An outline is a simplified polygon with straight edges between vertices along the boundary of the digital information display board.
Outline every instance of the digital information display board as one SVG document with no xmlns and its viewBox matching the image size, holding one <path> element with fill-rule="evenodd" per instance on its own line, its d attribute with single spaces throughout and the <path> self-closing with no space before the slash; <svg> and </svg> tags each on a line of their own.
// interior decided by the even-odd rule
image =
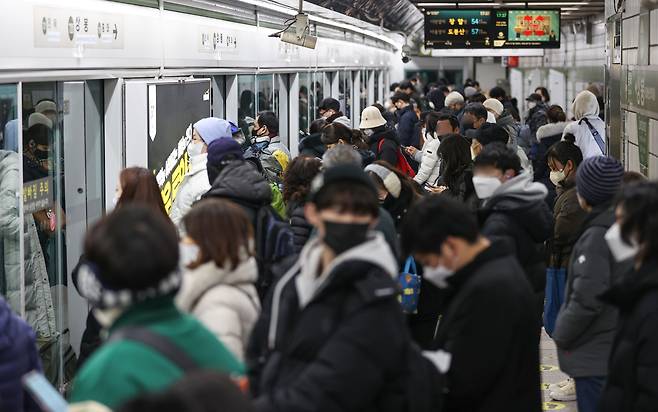
<svg viewBox="0 0 658 412">
<path fill-rule="evenodd" d="M 456 48 L 465 49 L 534 48 L 560 48 L 560 10 L 496 9 L 428 9 L 425 12 L 425 47 L 429 49 L 447 49 Z"/>
</svg>

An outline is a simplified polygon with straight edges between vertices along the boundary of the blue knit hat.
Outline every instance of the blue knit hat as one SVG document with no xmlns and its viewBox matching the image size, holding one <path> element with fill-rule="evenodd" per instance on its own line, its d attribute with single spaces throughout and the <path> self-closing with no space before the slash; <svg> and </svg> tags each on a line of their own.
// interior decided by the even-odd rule
<svg viewBox="0 0 658 412">
<path fill-rule="evenodd" d="M 229 155 L 234 155 L 240 159 L 243 159 L 243 152 L 241 146 L 233 139 L 226 139 L 222 138 L 214 141 L 208 146 L 208 152 L 207 161 L 209 165 L 218 165 Z"/>
<path fill-rule="evenodd" d="M 624 172 L 624 169 L 620 162 L 613 158 L 605 156 L 597 156 L 585 159 L 578 168 L 576 180 L 577 190 L 578 194 L 591 206 L 596 206 L 609 201 L 616 195 L 619 190 Z"/>
<path fill-rule="evenodd" d="M 196 130 L 206 145 L 208 145 L 217 139 L 226 137 L 227 138 L 232 138 L 231 127 L 230 123 L 227 120 L 211 117 L 198 120 L 193 126 Z"/>
</svg>

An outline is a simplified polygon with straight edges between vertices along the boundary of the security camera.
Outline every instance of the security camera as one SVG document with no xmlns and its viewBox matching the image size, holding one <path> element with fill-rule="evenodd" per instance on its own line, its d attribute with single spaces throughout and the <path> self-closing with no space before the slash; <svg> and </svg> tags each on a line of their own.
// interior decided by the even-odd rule
<svg viewBox="0 0 658 412">
<path fill-rule="evenodd" d="M 406 64 L 407 63 L 410 61 L 411 61 L 411 57 L 409 56 L 411 52 L 411 48 L 409 46 L 405 45 L 404 45 L 401 50 L 402 62 Z"/>
<path fill-rule="evenodd" d="M 268 36 L 271 37 L 280 37 L 282 42 L 293 44 L 312 49 L 316 48 L 317 37 L 310 35 L 310 28 L 308 15 L 300 13 L 294 17 L 292 22 L 283 30 Z"/>
<path fill-rule="evenodd" d="M 411 61 L 411 58 L 408 56 L 403 54 L 402 57 L 402 62 L 406 64 L 407 63 Z"/>
</svg>

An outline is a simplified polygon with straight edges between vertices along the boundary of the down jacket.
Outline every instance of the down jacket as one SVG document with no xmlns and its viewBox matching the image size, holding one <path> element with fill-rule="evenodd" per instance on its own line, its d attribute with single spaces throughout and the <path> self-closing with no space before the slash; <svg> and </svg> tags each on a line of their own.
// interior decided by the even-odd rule
<svg viewBox="0 0 658 412">
<path fill-rule="evenodd" d="M 398 122 L 397 129 L 401 145 L 406 146 L 412 146 L 419 147 L 420 136 L 416 133 L 417 129 L 416 126 L 419 122 L 419 119 L 414 110 L 412 105 L 409 105 L 404 108 L 397 111 Z"/>
<path fill-rule="evenodd" d="M 253 333 L 247 359 L 250 375 L 250 386 L 256 397 L 256 411 L 299 412 L 339 412 L 399 411 L 399 388 L 400 379 L 404 372 L 406 363 L 401 355 L 410 342 L 398 300 L 396 279 L 398 266 L 382 235 L 378 234 L 369 240 L 339 255 L 318 277 L 317 273 L 323 249 L 320 239 L 311 240 L 302 251 L 299 261 L 276 284 Z"/>
<path fill-rule="evenodd" d="M 46 342 L 55 340 L 58 335 L 50 285 L 44 256 L 41 247 L 33 214 L 25 214 L 24 221 L 20 220 L 16 195 L 20 190 L 21 185 L 19 173 L 19 157 L 17 153 L 6 151 L 0 151 L 0 218 L 0 226 L 3 254 L 2 264 L 0 276 L 3 294 L 15 312 L 21 313 L 21 291 L 20 260 L 24 258 L 25 282 L 25 317 L 28 323 L 34 330 L 39 340 Z M 24 224 L 26 232 L 24 247 L 24 256 L 20 256 L 20 243 L 19 234 Z"/>
<path fill-rule="evenodd" d="M 190 313 L 196 318 L 220 340 L 233 354 L 240 361 L 244 361 L 244 352 L 251 332 L 260 312 L 260 305 L 258 295 L 254 285 L 257 279 L 258 273 L 256 261 L 253 257 L 244 261 L 233 270 L 218 267 L 213 261 L 207 262 L 196 268 L 184 273 L 182 286 L 176 298 L 176 303 L 182 311 Z"/>
<path fill-rule="evenodd" d="M 619 309 L 619 319 L 610 357 L 607 383 L 603 391 L 599 408 L 601 412 L 614 412 L 618 411 L 637 412 L 654 410 L 658 404 L 658 263 L 654 260 L 643 264 L 639 270 L 627 273 L 622 280 L 605 293 L 602 298 Z"/>
<path fill-rule="evenodd" d="M 545 286 L 545 267 L 544 242 L 550 238 L 552 226 L 552 213 L 544 201 L 547 192 L 545 186 L 532 181 L 532 176 L 528 173 L 523 173 L 504 183 L 496 190 L 491 198 L 486 200 L 478 213 L 483 234 L 490 238 L 503 240 L 514 252 L 528 278 L 537 298 L 537 307 L 543 307 L 543 297 Z"/>
<path fill-rule="evenodd" d="M 266 179 L 260 174 L 252 164 L 245 161 L 231 161 L 220 172 L 210 190 L 201 197 L 206 198 L 215 197 L 228 199 L 243 207 L 249 217 L 251 222 L 255 225 L 256 218 L 258 210 L 262 207 L 270 204 L 272 197 L 272 191 L 270 186 Z"/>
<path fill-rule="evenodd" d="M 21 380 L 24 374 L 34 370 L 41 371 L 41 363 L 37 352 L 34 332 L 26 323 L 13 313 L 6 301 L 0 296 L 0 411 L 21 411 L 32 412 L 41 411 L 24 389 Z"/>
<path fill-rule="evenodd" d="M 582 231 L 582 226 L 588 214 L 580 207 L 577 196 L 575 181 L 575 172 L 556 187 L 557 194 L 557 198 L 555 202 L 553 215 L 554 221 L 553 238 L 548 242 L 549 262 L 550 266 L 567 269 L 571 255 L 572 249 Z"/>
<path fill-rule="evenodd" d="M 170 216 L 172 221 L 178 228 L 180 233 L 184 233 L 182 220 L 189 211 L 194 203 L 202 197 L 210 188 L 207 171 L 207 152 L 196 156 L 190 157 L 190 169 L 188 173 L 184 178 L 179 189 L 171 209 Z"/>
<path fill-rule="evenodd" d="M 617 309 L 599 300 L 599 296 L 611 286 L 618 275 L 629 269 L 630 262 L 616 263 L 603 236 L 615 221 L 614 210 L 609 204 L 599 206 L 589 213 L 583 225 L 583 231 L 573 248 L 569 265 L 567 282 L 563 304 L 557 316 L 553 338 L 558 348 L 558 357 L 561 370 L 573 378 L 599 376 L 607 376 L 608 358 L 612 345 L 617 319 Z"/>
<path fill-rule="evenodd" d="M 398 156 L 398 152 L 400 149 L 400 145 L 397 133 L 394 129 L 383 127 L 375 129 L 375 133 L 369 137 L 370 145 L 370 149 L 375 155 L 375 160 L 383 160 L 394 166 L 397 166 Z M 380 141 L 384 140 L 381 146 L 381 151 L 380 148 Z"/>
<path fill-rule="evenodd" d="M 441 349 L 453 355 L 447 376 L 446 412 L 486 412 L 496 411 L 537 412 L 541 410 L 539 383 L 539 313 L 534 309 L 535 303 L 531 289 L 517 260 L 512 251 L 499 242 L 492 242 L 491 246 L 480 253 L 469 263 L 447 279 L 448 288 L 442 290 L 444 295 L 441 304 L 442 315 L 433 344 L 433 349 Z M 482 351 L 482 344 L 487 340 L 491 346 Z M 494 341 L 488 341 L 491 336 L 498 336 Z"/>
<path fill-rule="evenodd" d="M 426 139 L 421 152 L 417 152 L 417 157 L 415 159 L 420 165 L 418 172 L 414 178 L 414 179 L 419 185 L 423 185 L 425 183 L 436 185 L 440 175 L 440 167 L 441 163 L 439 157 L 439 147 L 441 143 L 439 139 L 428 135 Z"/>
<path fill-rule="evenodd" d="M 293 232 L 293 239 L 294 253 L 296 254 L 300 253 L 302 249 L 310 237 L 313 230 L 312 226 L 306 219 L 304 211 L 304 204 L 298 203 L 291 203 L 288 209 L 288 213 L 290 226 Z"/>
</svg>

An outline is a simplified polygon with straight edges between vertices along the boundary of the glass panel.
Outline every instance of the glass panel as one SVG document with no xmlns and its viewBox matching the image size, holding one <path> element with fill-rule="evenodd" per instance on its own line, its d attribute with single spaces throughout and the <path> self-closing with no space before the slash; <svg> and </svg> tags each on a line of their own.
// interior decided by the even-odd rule
<svg viewBox="0 0 658 412">
<path fill-rule="evenodd" d="M 63 190 L 64 171 L 60 113 L 62 109 L 61 93 L 58 92 L 56 83 L 23 84 L 23 125 L 27 127 L 23 131 L 23 202 L 25 222 L 25 235 L 24 246 L 26 298 L 25 309 L 28 322 L 34 327 L 45 374 L 52 383 L 61 388 L 72 377 L 75 358 L 68 342 L 65 315 L 67 311 L 66 275 L 65 244 L 66 208 Z"/>
<path fill-rule="evenodd" d="M 379 70 L 375 70 L 374 73 L 374 101 L 381 104 L 380 98 L 379 93 L 380 95 L 380 88 L 379 79 L 380 74 Z"/>
<path fill-rule="evenodd" d="M 367 70 L 360 70 L 360 90 L 359 94 L 360 100 L 359 112 L 363 110 L 367 106 L 368 92 L 368 74 Z"/>
<path fill-rule="evenodd" d="M 238 119 L 238 125 L 243 131 L 246 136 L 251 136 L 251 132 L 250 128 L 253 124 L 255 117 L 255 76 L 253 75 L 238 75 L 238 94 L 239 98 Z"/>
<path fill-rule="evenodd" d="M 353 80 L 352 73 L 353 72 L 347 71 L 344 78 L 345 80 L 345 107 L 344 114 L 351 119 L 352 115 L 351 109 L 352 105 L 352 84 Z"/>
<path fill-rule="evenodd" d="M 313 103 L 313 107 L 311 111 L 313 120 L 321 117 L 318 109 L 320 104 L 324 98 L 324 86 L 323 84 L 325 75 L 322 73 L 317 73 L 317 72 L 313 74 L 312 93 L 313 97 L 312 101 Z"/>
<path fill-rule="evenodd" d="M 274 75 L 270 74 L 257 75 L 258 92 L 257 109 L 258 112 L 267 111 L 273 111 L 273 76 Z"/>
<path fill-rule="evenodd" d="M 299 73 L 299 102 L 298 106 L 299 116 L 299 124 L 300 132 L 304 134 L 308 134 L 309 124 L 309 83 L 310 77 L 309 73 Z"/>
<path fill-rule="evenodd" d="M 273 110 L 276 114 L 279 119 L 280 123 L 281 121 L 280 110 L 280 99 L 279 80 L 276 75 L 275 77 L 274 75 L 273 86 Z"/>
<path fill-rule="evenodd" d="M 18 117 L 17 96 L 17 85 L 0 85 L 0 211 L 2 218 L 0 222 L 1 237 L 0 270 L 0 293 L 6 300 L 15 313 L 23 315 L 22 297 L 24 296 L 24 287 L 21 278 L 20 238 L 22 225 L 19 207 L 21 184 L 19 172 L 20 162 L 19 152 L 20 134 Z M 30 322 L 33 327 L 36 323 L 35 318 L 31 317 Z"/>
</svg>

